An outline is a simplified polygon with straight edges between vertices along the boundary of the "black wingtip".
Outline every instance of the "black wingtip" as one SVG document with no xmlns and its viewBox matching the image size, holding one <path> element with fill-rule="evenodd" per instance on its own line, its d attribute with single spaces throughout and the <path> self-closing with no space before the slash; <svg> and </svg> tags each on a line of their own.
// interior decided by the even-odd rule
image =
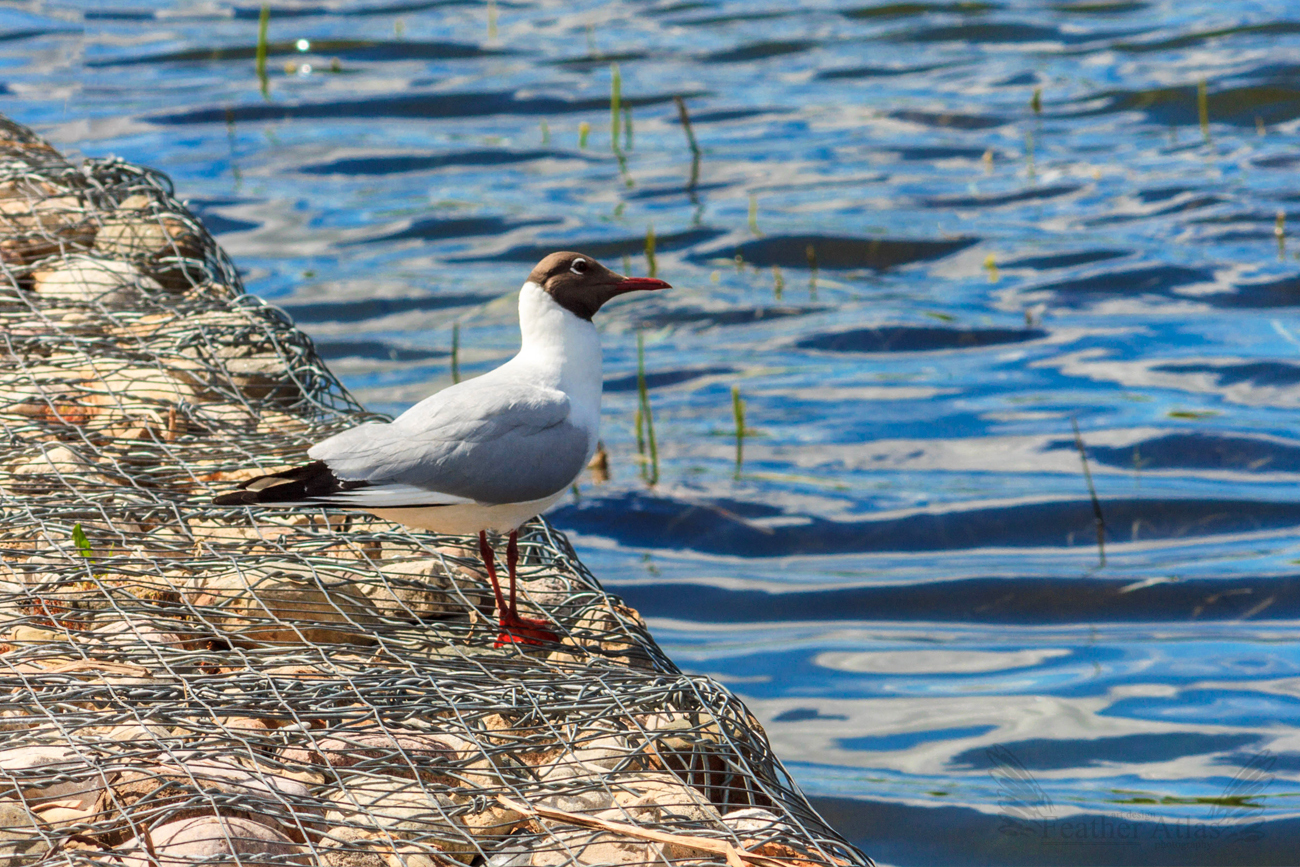
<svg viewBox="0 0 1300 867">
<path fill-rule="evenodd" d="M 260 476 L 241 483 L 237 490 L 216 496 L 212 502 L 218 506 L 248 506 L 298 502 L 311 499 L 326 498 L 333 494 L 366 486 L 366 482 L 340 480 L 324 461 L 320 460 L 279 472 Z"/>
</svg>

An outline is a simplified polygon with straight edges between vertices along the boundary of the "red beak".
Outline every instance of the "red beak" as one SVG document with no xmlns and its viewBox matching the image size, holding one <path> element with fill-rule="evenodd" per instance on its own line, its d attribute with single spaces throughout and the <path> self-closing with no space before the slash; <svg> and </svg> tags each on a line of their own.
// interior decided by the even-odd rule
<svg viewBox="0 0 1300 867">
<path fill-rule="evenodd" d="M 669 284 L 664 281 L 653 278 L 625 278 L 617 284 L 620 292 L 643 290 L 656 290 L 672 288 Z"/>
</svg>

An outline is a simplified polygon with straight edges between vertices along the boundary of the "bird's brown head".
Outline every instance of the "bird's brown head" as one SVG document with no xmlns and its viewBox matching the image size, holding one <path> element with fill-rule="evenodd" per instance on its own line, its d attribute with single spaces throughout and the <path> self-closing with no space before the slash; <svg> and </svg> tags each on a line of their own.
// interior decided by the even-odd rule
<svg viewBox="0 0 1300 867">
<path fill-rule="evenodd" d="M 632 291 L 671 288 L 667 282 L 652 278 L 632 278 L 617 274 L 588 255 L 572 252 L 556 252 L 545 257 L 530 273 L 528 280 L 542 288 L 561 306 L 583 319 L 590 321 L 603 304 L 616 296 Z"/>
</svg>

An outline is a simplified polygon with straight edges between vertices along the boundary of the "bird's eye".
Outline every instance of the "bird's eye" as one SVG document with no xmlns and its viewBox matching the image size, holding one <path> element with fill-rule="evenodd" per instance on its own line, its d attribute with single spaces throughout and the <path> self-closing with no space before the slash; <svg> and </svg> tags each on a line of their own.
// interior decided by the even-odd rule
<svg viewBox="0 0 1300 867">
<path fill-rule="evenodd" d="M 587 260 L 580 258 L 573 260 L 570 270 L 576 274 L 584 274 L 588 268 Z"/>
</svg>

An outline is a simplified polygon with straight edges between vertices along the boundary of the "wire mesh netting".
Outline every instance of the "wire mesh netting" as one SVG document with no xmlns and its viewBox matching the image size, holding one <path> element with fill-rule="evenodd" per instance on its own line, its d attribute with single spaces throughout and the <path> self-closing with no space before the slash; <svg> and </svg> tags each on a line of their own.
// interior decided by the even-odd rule
<svg viewBox="0 0 1300 867">
<path fill-rule="evenodd" d="M 371 516 L 301 509 L 264 513 L 211 507 L 211 496 L 263 471 L 301 462 L 305 446 L 367 417 L 283 314 L 243 292 L 233 264 L 157 173 L 111 159 L 74 166 L 26 129 L 0 118 L 0 614 L 0 865 L 55 863 L 135 865 L 200 863 L 534 867 L 607 864 L 860 865 L 870 861 L 821 822 L 773 755 L 759 724 L 733 695 L 706 678 L 683 676 L 654 644 L 637 613 L 603 591 L 561 535 L 538 519 L 520 537 L 521 608 L 559 624 L 561 643 L 495 645 L 492 596 L 470 540 L 411 532 Z"/>
</svg>

